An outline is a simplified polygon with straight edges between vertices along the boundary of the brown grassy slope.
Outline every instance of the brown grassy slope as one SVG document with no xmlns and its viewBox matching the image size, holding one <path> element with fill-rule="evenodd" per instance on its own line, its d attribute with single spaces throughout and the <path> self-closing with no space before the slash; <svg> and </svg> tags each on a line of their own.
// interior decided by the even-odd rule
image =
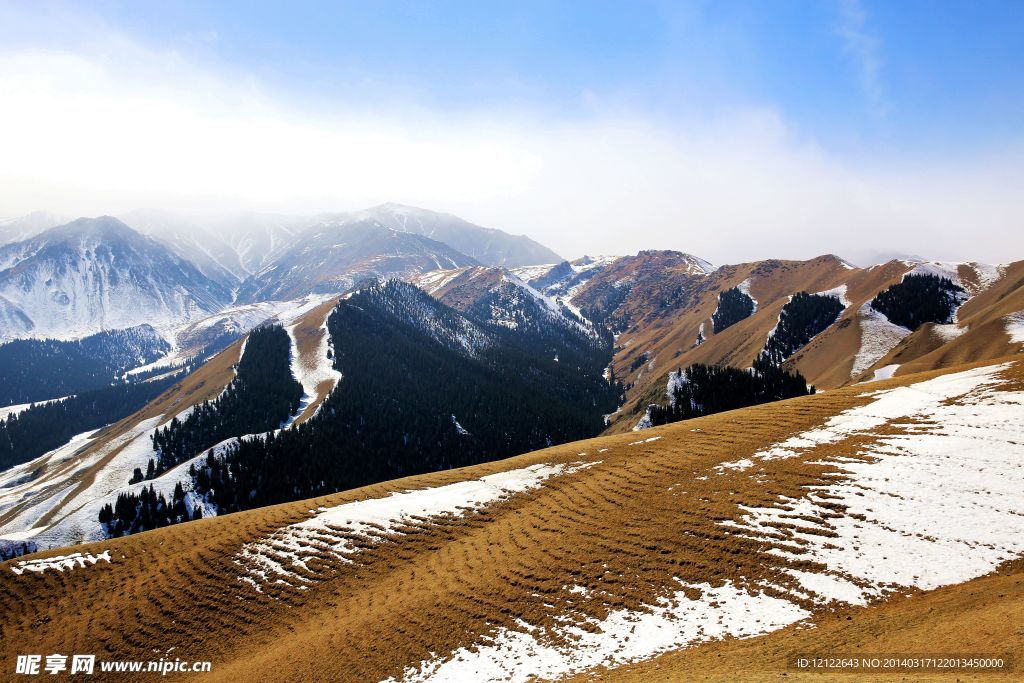
<svg viewBox="0 0 1024 683">
<path fill-rule="evenodd" d="M 817 455 L 759 464 L 757 486 L 742 472 L 706 477 L 718 462 L 746 457 L 769 444 L 818 424 L 839 411 L 868 400 L 853 388 L 674 424 L 644 433 L 662 440 L 632 445 L 636 434 L 616 435 L 560 446 L 495 463 L 406 479 L 330 496 L 181 525 L 73 549 L 95 553 L 109 549 L 114 562 L 70 571 L 16 576 L 0 564 L 0 666 L 12 666 L 15 654 L 30 652 L 96 652 L 101 658 L 146 659 L 173 648 L 174 657 L 214 660 L 214 675 L 204 680 L 382 680 L 435 653 L 452 652 L 520 619 L 547 626 L 564 614 L 582 623 L 622 607 L 637 609 L 673 589 L 675 576 L 689 582 L 755 581 L 763 578 L 781 587 L 792 586 L 783 560 L 766 554 L 764 541 L 735 537 L 718 523 L 741 516 L 739 505 L 766 506 L 780 495 L 795 496 L 837 472 L 816 462 Z M 542 488 L 456 519 L 423 521 L 390 542 L 367 547 L 347 565 L 326 556 L 310 564 L 308 591 L 269 586 L 261 595 L 237 579 L 241 569 L 231 561 L 242 545 L 309 516 L 310 510 L 406 489 L 445 484 L 536 463 L 596 462 L 583 472 L 552 479 Z M 1023 655 L 1024 634 L 998 632 L 1008 647 Z M 737 654 L 721 677 L 752 665 Z M 877 631 L 900 624 L 895 606 L 891 621 L 879 619 Z M 1024 363 L 1007 373 L 1018 384 L 1024 381 Z M 590 590 L 583 596 L 564 590 L 575 583 Z M 872 390 L 907 382 L 899 379 L 872 385 Z M 35 555 L 41 557 L 67 553 L 67 549 Z M 824 625 L 829 614 L 815 607 Z M 857 443 L 843 446 L 855 455 Z"/>
<path fill-rule="evenodd" d="M 849 268 L 835 256 L 823 256 L 807 261 L 789 261 L 773 260 L 722 267 L 707 276 L 679 276 L 679 285 L 693 290 L 670 306 L 644 308 L 645 302 L 658 299 L 644 287 L 636 287 L 625 301 L 622 315 L 630 323 L 618 340 L 618 348 L 612 363 L 617 378 L 634 385 L 628 392 L 622 411 L 614 417 L 609 432 L 630 430 L 652 395 L 662 395 L 667 372 L 695 363 L 722 364 L 748 368 L 763 347 L 768 334 L 777 322 L 780 310 L 792 294 L 799 291 L 816 292 L 825 291 L 845 283 L 854 297 L 874 295 L 876 285 L 889 284 L 907 270 L 906 265 L 879 267 L 877 273 Z M 754 315 L 715 335 L 712 328 L 711 317 L 716 309 L 719 292 L 738 285 L 749 277 L 751 295 L 758 303 Z M 602 272 L 584 288 L 576 301 L 583 306 L 588 301 L 589 288 L 600 286 L 605 278 L 626 276 L 622 273 Z M 829 347 L 820 362 L 831 368 L 837 357 Z M 631 363 L 646 352 L 650 361 L 631 372 Z M 705 342 L 697 347 L 696 337 L 703 322 Z M 657 271 L 648 274 L 651 279 L 665 280 L 665 273 Z M 816 369 L 812 360 L 807 366 L 816 376 L 828 374 Z M 616 265 L 621 271 L 630 263 L 624 260 Z M 838 354 L 847 347 L 840 343 Z M 633 265 L 634 270 L 647 264 Z"/>
<path fill-rule="evenodd" d="M 848 384 L 855 356 L 861 344 L 861 329 L 858 319 L 858 310 L 879 292 L 898 282 L 910 268 L 903 261 L 892 261 L 872 268 L 848 271 L 846 297 L 850 303 L 836 322 L 799 351 L 786 363 L 786 367 L 795 369 L 805 376 L 810 383 L 825 388 L 832 388 Z"/>
<path fill-rule="evenodd" d="M 634 385 L 628 392 L 623 411 L 612 419 L 611 432 L 631 429 L 646 404 L 645 395 L 664 387 L 666 373 L 697 362 L 748 368 L 763 348 L 769 332 L 777 323 L 779 311 L 791 295 L 799 291 L 818 292 L 832 289 L 848 281 L 861 270 L 848 268 L 836 256 L 821 256 L 807 261 L 789 261 L 773 260 L 724 266 L 708 275 L 673 275 L 646 263 L 634 263 L 625 259 L 615 264 L 617 270 L 600 272 L 573 301 L 585 307 L 590 300 L 591 289 L 608 285 L 605 281 L 633 274 L 638 282 L 618 313 L 627 327 L 617 340 L 617 349 L 611 364 L 617 378 Z M 718 305 L 718 294 L 751 279 L 751 294 L 758 303 L 758 310 L 750 317 L 716 335 L 712 328 L 711 317 Z M 683 288 L 687 294 L 670 297 L 661 291 L 673 287 Z M 649 361 L 631 372 L 633 361 L 646 352 Z M 702 323 L 706 341 L 697 346 L 696 337 Z"/>
<path fill-rule="evenodd" d="M 903 357 L 882 360 L 903 363 L 896 374 L 905 375 L 929 369 L 950 367 L 957 364 L 1019 352 L 1023 348 L 1018 344 L 1011 344 L 1003 318 L 1008 314 L 1024 310 L 1024 261 L 1008 265 L 1005 275 L 993 287 L 966 303 L 959 311 L 959 325 L 969 330 L 956 339 L 927 353 L 912 357 Z"/>
<path fill-rule="evenodd" d="M 458 274 L 442 286 L 431 291 L 431 295 L 451 307 L 463 313 L 467 311 L 480 299 L 488 294 L 492 288 L 499 284 L 503 275 L 500 269 L 481 266 L 471 266 L 458 270 Z"/>
<path fill-rule="evenodd" d="M 860 327 L 857 323 L 857 310 L 878 292 L 898 280 L 909 268 L 902 261 L 895 261 L 863 271 L 849 283 L 848 297 L 852 303 L 837 323 L 794 356 L 788 365 L 802 372 L 811 382 L 823 387 L 831 387 L 871 379 L 874 369 L 894 364 L 902 365 L 895 374 L 902 375 L 949 367 L 962 363 L 1001 357 L 1016 352 L 1018 348 L 1010 345 L 1001 320 L 1002 316 L 1024 309 L 1024 262 L 1016 262 L 1008 265 L 1003 276 L 985 290 L 979 292 L 980 284 L 975 268 L 961 263 L 958 275 L 973 297 L 958 310 L 958 325 L 964 331 L 962 336 L 951 341 L 938 335 L 931 324 L 926 324 L 911 334 L 889 353 L 857 377 L 850 377 L 854 355 L 860 345 Z"/>
<path fill-rule="evenodd" d="M 1009 263 L 1002 277 L 985 291 L 980 291 L 976 270 L 965 264 L 960 267 L 960 277 L 974 296 L 959 310 L 959 324 L 966 332 L 956 340 L 941 339 L 927 324 L 857 377 L 851 377 L 854 358 L 862 343 L 859 309 L 879 292 L 900 281 L 913 265 L 897 260 L 865 269 L 845 267 L 837 258 L 826 256 L 808 261 L 769 261 L 723 267 L 700 282 L 689 276 L 678 281 L 694 291 L 685 304 L 642 315 L 629 311 L 650 297 L 642 288 L 627 298 L 623 315 L 632 324 L 621 336 L 612 365 L 618 378 L 632 384 L 621 412 L 612 418 L 609 434 L 631 429 L 649 402 L 662 400 L 666 373 L 695 362 L 750 367 L 789 296 L 798 291 L 819 292 L 844 284 L 849 304 L 837 321 L 786 362 L 785 367 L 801 372 L 810 383 L 827 390 L 871 378 L 874 369 L 900 363 L 899 376 L 1017 353 L 1003 329 L 1002 316 L 1024 309 L 1024 262 Z M 754 315 L 714 336 L 710 321 L 720 291 L 736 285 L 749 277 L 758 308 Z M 613 276 L 622 278 L 624 269 L 640 267 L 624 259 Z M 650 361 L 630 372 L 632 362 L 646 352 Z M 696 336 L 703 321 L 705 342 L 696 347 Z M 580 298 L 584 302 L 588 291 L 585 287 Z"/>
</svg>

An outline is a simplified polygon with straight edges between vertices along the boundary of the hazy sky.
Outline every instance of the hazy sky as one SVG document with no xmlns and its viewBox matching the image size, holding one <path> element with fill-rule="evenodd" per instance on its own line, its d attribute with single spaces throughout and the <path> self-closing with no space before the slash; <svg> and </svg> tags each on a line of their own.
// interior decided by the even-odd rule
<svg viewBox="0 0 1024 683">
<path fill-rule="evenodd" d="M 452 212 L 474 222 L 534 237 L 566 256 L 673 247 L 721 263 L 768 257 L 809 257 L 820 253 L 907 252 L 929 257 L 1002 261 L 1024 259 L 1024 2 L 761 0 L 749 2 L 337 2 L 0 2 L 0 216 L 42 209 L 69 214 L 121 213 L 139 207 L 211 211 L 251 210 L 302 213 L 355 209 L 390 200 Z"/>
</svg>

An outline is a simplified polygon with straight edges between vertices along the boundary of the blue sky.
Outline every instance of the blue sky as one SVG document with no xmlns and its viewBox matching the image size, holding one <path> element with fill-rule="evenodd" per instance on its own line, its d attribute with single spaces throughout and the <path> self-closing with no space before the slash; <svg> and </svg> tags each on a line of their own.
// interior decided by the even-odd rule
<svg viewBox="0 0 1024 683">
<path fill-rule="evenodd" d="M 196 117 L 187 139 L 214 139 L 217 121 L 267 124 L 280 136 L 263 157 L 273 165 L 306 163 L 290 151 L 305 144 L 310 157 L 326 143 L 336 156 L 369 167 L 376 183 L 351 182 L 352 190 L 287 186 L 284 178 L 250 193 L 238 185 L 169 188 L 166 174 L 140 188 L 112 173 L 98 197 L 115 205 L 143 201 L 228 208 L 261 199 L 260 209 L 323 210 L 380 198 L 431 204 L 489 224 L 556 242 L 569 255 L 585 233 L 602 249 L 631 250 L 645 246 L 689 247 L 678 235 L 708 226 L 734 241 L 761 225 L 793 232 L 793 245 L 778 255 L 802 255 L 804 231 L 850 228 L 850 212 L 884 236 L 900 231 L 892 250 L 911 249 L 921 236 L 940 231 L 936 251 L 953 250 L 955 223 L 976 216 L 996 235 L 1023 217 L 1019 201 L 1008 191 L 1020 176 L 1024 128 L 1024 3 L 844 0 L 729 2 L 578 2 L 188 2 L 0 3 L 0 65 L 39 77 L 1 80 L 13 102 L 23 93 L 31 106 L 66 106 L 53 84 L 65 79 L 110 103 L 163 101 L 166 110 L 145 110 L 157 120 Z M 13 184 L 27 190 L 21 198 L 0 193 L 0 213 L 22 210 L 28 199 L 69 205 L 98 193 L 65 176 L 48 183 L 42 170 Z M 390 188 L 370 145 L 350 143 L 353 130 L 360 140 L 385 140 L 392 165 L 429 173 L 430 158 L 445 157 L 450 177 L 419 184 L 411 171 Z M 754 256 L 702 236 L 697 245 L 720 259 Z M 639 215 L 651 232 L 650 245 L 621 237 Z M 622 173 L 592 176 L 589 150 Z M 489 166 L 473 182 L 454 168 L 461 162 Z M 677 183 L 708 184 L 693 197 L 675 196 Z M 254 126 L 252 145 L 259 148 L 268 133 Z M 243 138 L 212 155 L 248 148 Z M 123 163 L 139 163 L 142 157 L 125 152 Z M 792 186 L 773 187 L 788 172 Z M 805 248 L 828 250 L 825 238 Z M 704 201 L 710 191 L 723 207 Z M 801 216 L 802 199 L 814 205 Z M 0 177 L 18 173 L 0 166 Z"/>
<path fill-rule="evenodd" d="M 753 2 L 576 2 L 96 2 L 88 13 L 153 46 L 184 51 L 203 61 L 250 72 L 294 96 L 328 105 L 334 97 L 365 102 L 366 106 L 409 99 L 444 110 L 526 106 L 552 116 L 587 116 L 593 97 L 651 111 L 652 115 L 694 117 L 709 109 L 772 102 L 809 133 L 840 144 L 862 143 L 918 147 L 998 143 L 1002 135 L 1019 135 L 1024 112 L 1024 7 L 1019 0 L 975 2 L 782 0 Z M 40 25 L 15 41 L 56 46 L 67 38 Z M 878 65 L 876 73 L 866 77 L 863 52 L 850 45 L 849 31 L 861 34 Z"/>
</svg>

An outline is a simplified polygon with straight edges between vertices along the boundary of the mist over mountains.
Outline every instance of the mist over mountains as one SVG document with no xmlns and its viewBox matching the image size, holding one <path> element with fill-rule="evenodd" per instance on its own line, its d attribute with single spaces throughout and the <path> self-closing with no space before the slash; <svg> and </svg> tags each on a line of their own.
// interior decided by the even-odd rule
<svg viewBox="0 0 1024 683">
<path fill-rule="evenodd" d="M 118 218 L 81 219 L 60 226 L 61 217 L 39 212 L 0 224 L 0 236 L 6 245 L 0 248 L 0 340 L 26 337 L 72 338 L 108 329 L 146 324 L 167 330 L 209 315 L 230 304 L 293 299 L 310 294 L 341 293 L 365 277 L 409 277 L 432 270 L 478 264 L 511 267 L 560 261 L 557 254 L 528 238 L 477 226 L 454 216 L 387 203 L 364 211 L 303 217 L 251 213 L 201 219 L 159 210 L 137 210 Z"/>
</svg>

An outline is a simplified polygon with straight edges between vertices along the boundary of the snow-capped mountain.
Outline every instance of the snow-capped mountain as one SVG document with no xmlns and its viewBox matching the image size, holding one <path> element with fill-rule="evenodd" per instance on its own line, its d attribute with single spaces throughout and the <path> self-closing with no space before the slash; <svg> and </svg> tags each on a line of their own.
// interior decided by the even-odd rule
<svg viewBox="0 0 1024 683">
<path fill-rule="evenodd" d="M 258 301 L 293 299 L 313 293 L 344 292 L 368 277 L 376 277 L 409 279 L 423 272 L 477 265 L 477 261 L 446 244 L 424 236 L 391 228 L 372 218 L 355 221 L 347 217 L 330 221 L 308 229 L 267 267 L 243 283 L 238 294 L 238 301 L 244 303 Z"/>
<path fill-rule="evenodd" d="M 151 237 L 170 248 L 176 255 L 189 261 L 208 278 L 230 289 L 235 287 L 247 274 L 240 266 L 238 255 L 216 234 L 198 223 L 180 215 L 158 210 L 140 209 L 118 217 L 128 225 L 142 234 Z"/>
<path fill-rule="evenodd" d="M 584 256 L 572 261 L 564 261 L 560 263 L 514 268 L 512 272 L 533 287 L 549 295 L 571 299 L 590 279 L 622 257 L 616 256 L 600 256 L 596 257 Z"/>
<path fill-rule="evenodd" d="M 372 221 L 394 230 L 420 235 L 445 243 L 485 265 L 509 268 L 561 261 L 560 257 L 550 249 L 523 235 L 512 235 L 500 230 L 478 226 L 454 215 L 393 203 L 386 203 L 363 211 L 322 217 L 336 224 L 357 223 Z"/>
<path fill-rule="evenodd" d="M 178 255 L 192 262 L 204 275 L 229 288 L 235 288 L 243 280 L 264 267 L 290 243 L 300 231 L 309 225 L 310 218 L 253 213 L 230 214 L 217 216 L 189 216 L 156 209 L 138 209 L 120 217 L 124 222 L 140 232 L 167 245 Z"/>
<path fill-rule="evenodd" d="M 68 222 L 67 218 L 53 213 L 42 211 L 36 211 L 26 215 L 10 218 L 0 219 L 0 246 L 13 242 L 22 241 L 34 236 L 43 231 L 61 224 Z"/>
<path fill-rule="evenodd" d="M 0 340 L 24 336 L 62 338 L 76 338 L 100 331 L 149 324 L 158 329 L 172 327 L 219 310 L 230 302 L 232 293 L 228 289 L 205 276 L 191 263 L 174 254 L 165 246 L 136 232 L 117 219 L 108 217 L 84 218 L 48 230 L 30 239 L 0 248 L 0 294 L 3 326 L 0 330 Z"/>
<path fill-rule="evenodd" d="M 218 216 L 205 223 L 208 230 L 222 239 L 236 255 L 241 271 L 233 271 L 242 279 L 263 269 L 279 255 L 306 229 L 316 223 L 313 219 L 303 216 L 295 216 L 249 212 Z"/>
<path fill-rule="evenodd" d="M 425 273 L 412 281 L 431 295 L 455 309 L 491 326 L 526 334 L 543 335 L 570 333 L 596 342 L 599 336 L 593 324 L 588 320 L 566 299 L 545 295 L 509 271 L 481 266 L 471 266 L 463 268 Z"/>
</svg>

